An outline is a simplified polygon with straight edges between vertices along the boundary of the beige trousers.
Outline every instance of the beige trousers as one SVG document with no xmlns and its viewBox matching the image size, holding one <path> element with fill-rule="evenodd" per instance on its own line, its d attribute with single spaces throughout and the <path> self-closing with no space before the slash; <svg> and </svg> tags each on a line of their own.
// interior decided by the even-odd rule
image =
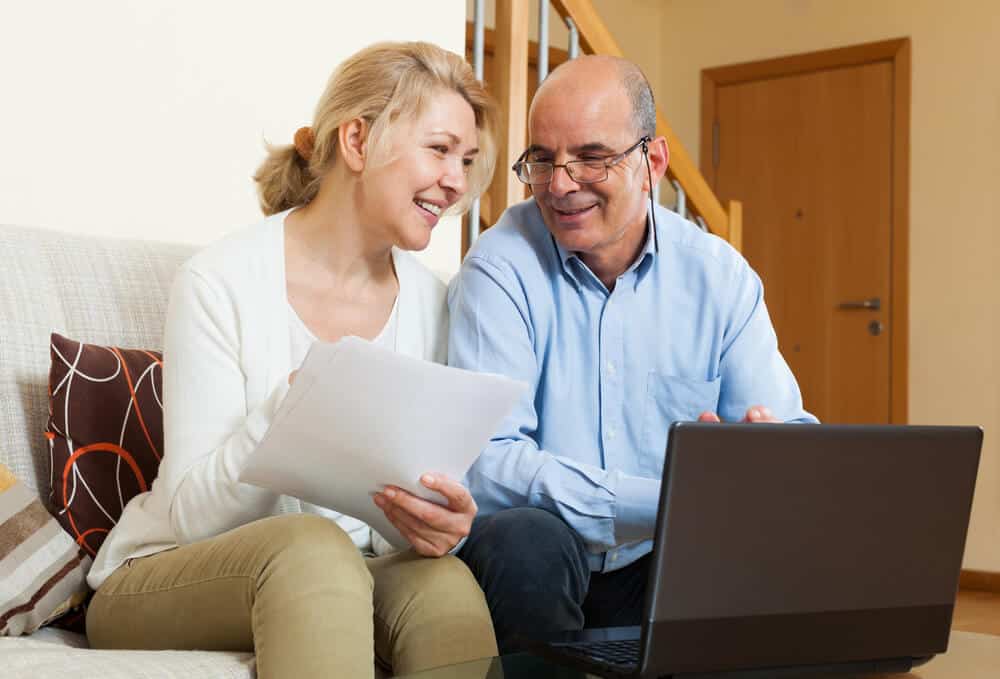
<svg viewBox="0 0 1000 679">
<path fill-rule="evenodd" d="M 410 551 L 369 559 L 363 557 L 345 532 L 329 519 L 307 514 L 290 514 L 259 520 L 207 540 L 130 561 L 116 570 L 97 591 L 87 611 L 87 633 L 92 647 L 108 649 L 200 649 L 256 652 L 258 678 L 373 677 L 373 659 L 397 675 L 497 654 L 497 650 L 489 611 L 482 591 L 464 564 L 454 556 L 428 560 Z"/>
</svg>

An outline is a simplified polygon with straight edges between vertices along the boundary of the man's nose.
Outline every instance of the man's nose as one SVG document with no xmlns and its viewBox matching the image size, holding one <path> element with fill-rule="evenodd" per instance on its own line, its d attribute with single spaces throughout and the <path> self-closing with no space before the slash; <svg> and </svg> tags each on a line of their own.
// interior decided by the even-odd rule
<svg viewBox="0 0 1000 679">
<path fill-rule="evenodd" d="M 551 193 L 558 195 L 563 195 L 579 189 L 579 184 L 573 180 L 565 166 L 554 166 L 548 188 Z"/>
</svg>

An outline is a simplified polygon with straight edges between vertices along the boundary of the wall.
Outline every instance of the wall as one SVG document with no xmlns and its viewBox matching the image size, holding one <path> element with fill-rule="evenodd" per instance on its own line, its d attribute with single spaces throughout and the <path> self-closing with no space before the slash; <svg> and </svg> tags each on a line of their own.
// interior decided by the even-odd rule
<svg viewBox="0 0 1000 679">
<path fill-rule="evenodd" d="M 700 71 L 705 68 L 905 36 L 912 38 L 910 290 L 910 422 L 932 424 L 979 424 L 985 428 L 986 438 L 964 567 L 1000 572 L 1000 366 L 996 358 L 1000 344 L 1000 278 L 994 272 L 1000 250 L 998 192 L 1000 175 L 1000 81 L 995 72 L 1000 60 L 1000 14 L 993 0 L 942 2 L 935 0 L 728 0 L 671 0 L 662 6 L 660 70 L 663 109 L 686 147 L 697 155 L 700 123 Z"/>
<path fill-rule="evenodd" d="M 360 48 L 377 40 L 425 39 L 462 54 L 464 47 L 464 3 L 460 0 L 384 1 L 371 3 L 288 1 L 106 0 L 94 3 L 41 0 L 5 9 L 0 34 L 0 223 L 35 225 L 86 233 L 204 243 L 261 218 L 250 177 L 264 156 L 263 139 L 288 144 L 295 129 L 311 121 L 313 109 L 334 65 Z M 420 255 L 431 267 L 448 274 L 458 269 L 461 239 L 459 219 L 453 217 L 436 227 L 430 248 Z"/>
</svg>

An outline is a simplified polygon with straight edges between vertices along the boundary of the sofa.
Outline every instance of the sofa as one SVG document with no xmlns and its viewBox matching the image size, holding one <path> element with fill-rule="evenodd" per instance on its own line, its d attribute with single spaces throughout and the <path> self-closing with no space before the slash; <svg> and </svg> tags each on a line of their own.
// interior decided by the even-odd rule
<svg viewBox="0 0 1000 679">
<path fill-rule="evenodd" d="M 50 500 L 50 461 L 44 434 L 48 418 L 49 334 L 55 331 L 81 341 L 104 345 L 160 350 L 166 305 L 171 280 L 179 264 L 193 252 L 191 246 L 98 238 L 16 226 L 0 226 L 0 459 L 3 464 L 52 511 Z M 84 635 L 46 626 L 28 636 L 0 637 L 0 676 L 41 678 L 73 676 L 113 679 L 140 676 L 150 678 L 243 678 L 256 676 L 252 654 L 191 651 L 100 651 L 89 649 Z"/>
</svg>

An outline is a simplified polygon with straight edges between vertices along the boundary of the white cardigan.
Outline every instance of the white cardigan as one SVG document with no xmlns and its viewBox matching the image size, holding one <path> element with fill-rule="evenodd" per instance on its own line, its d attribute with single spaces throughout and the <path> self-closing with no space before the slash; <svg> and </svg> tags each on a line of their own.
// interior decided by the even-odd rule
<svg viewBox="0 0 1000 679">
<path fill-rule="evenodd" d="M 87 581 L 96 590 L 126 559 L 149 555 L 172 547 L 211 537 L 249 522 L 285 511 L 300 511 L 299 501 L 236 480 L 251 452 L 259 444 L 288 389 L 288 374 L 300 366 L 291 365 L 284 253 L 284 221 L 287 211 L 234 234 L 194 256 L 180 268 L 170 293 L 164 340 L 164 455 L 151 490 L 132 499 L 98 552 Z M 444 363 L 447 356 L 446 286 L 407 252 L 392 249 L 399 286 L 397 350 L 403 354 Z"/>
</svg>

